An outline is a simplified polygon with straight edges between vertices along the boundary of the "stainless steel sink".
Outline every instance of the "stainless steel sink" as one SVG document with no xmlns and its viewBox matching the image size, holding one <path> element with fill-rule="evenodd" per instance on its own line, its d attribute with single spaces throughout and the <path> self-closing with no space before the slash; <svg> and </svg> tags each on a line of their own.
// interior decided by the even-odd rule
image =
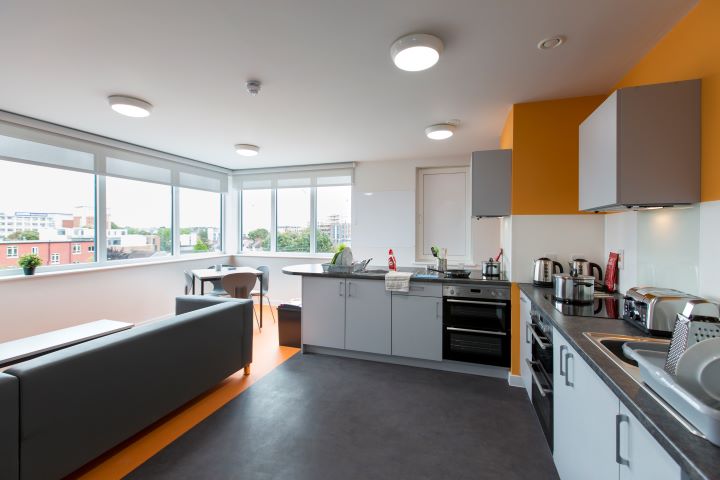
<svg viewBox="0 0 720 480">
<path fill-rule="evenodd" d="M 648 344 L 648 348 L 667 348 L 669 345 L 669 340 L 645 337 L 591 332 L 584 332 L 584 336 L 590 340 L 602 352 L 618 366 L 637 382 L 642 385 L 639 369 L 636 362 L 626 356 L 623 350 L 623 346 L 627 343 L 639 344 Z"/>
</svg>

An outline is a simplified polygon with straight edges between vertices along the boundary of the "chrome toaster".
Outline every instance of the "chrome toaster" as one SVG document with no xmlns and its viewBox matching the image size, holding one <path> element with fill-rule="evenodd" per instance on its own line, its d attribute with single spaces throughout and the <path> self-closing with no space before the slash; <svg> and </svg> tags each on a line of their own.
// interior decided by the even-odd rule
<svg viewBox="0 0 720 480">
<path fill-rule="evenodd" d="M 674 330 L 677 315 L 682 312 L 688 300 L 696 300 L 700 298 L 677 290 L 653 287 L 636 287 L 628 290 L 624 300 L 623 318 L 647 333 L 658 336 L 671 337 Z"/>
</svg>

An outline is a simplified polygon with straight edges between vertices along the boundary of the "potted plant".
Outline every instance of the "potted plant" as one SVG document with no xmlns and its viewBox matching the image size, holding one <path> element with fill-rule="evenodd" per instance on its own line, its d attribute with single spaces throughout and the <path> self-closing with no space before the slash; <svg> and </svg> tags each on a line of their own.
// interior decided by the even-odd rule
<svg viewBox="0 0 720 480">
<path fill-rule="evenodd" d="M 25 275 L 33 275 L 35 271 L 36 267 L 42 265 L 43 261 L 37 254 L 27 254 L 20 257 L 18 261 L 19 266 L 22 267 Z"/>
</svg>

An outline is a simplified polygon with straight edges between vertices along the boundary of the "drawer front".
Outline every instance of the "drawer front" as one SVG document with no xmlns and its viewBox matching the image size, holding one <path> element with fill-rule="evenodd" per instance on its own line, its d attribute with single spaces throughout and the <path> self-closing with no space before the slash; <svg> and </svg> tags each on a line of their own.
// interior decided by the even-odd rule
<svg viewBox="0 0 720 480">
<path fill-rule="evenodd" d="M 442 284 L 438 283 L 420 282 L 412 282 L 411 280 L 409 292 L 392 292 L 393 295 L 407 295 L 427 297 L 431 297 L 442 298 Z"/>
</svg>

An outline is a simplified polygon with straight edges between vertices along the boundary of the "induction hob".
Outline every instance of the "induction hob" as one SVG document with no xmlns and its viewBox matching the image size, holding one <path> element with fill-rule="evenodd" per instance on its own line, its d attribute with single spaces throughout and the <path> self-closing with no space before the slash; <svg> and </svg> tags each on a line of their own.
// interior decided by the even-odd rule
<svg viewBox="0 0 720 480">
<path fill-rule="evenodd" d="M 595 298 L 592 304 L 578 305 L 555 300 L 551 294 L 544 294 L 545 298 L 550 302 L 556 310 L 565 315 L 587 317 L 593 317 L 613 319 L 622 319 L 624 303 L 624 299 L 619 296 L 604 294 Z"/>
</svg>

